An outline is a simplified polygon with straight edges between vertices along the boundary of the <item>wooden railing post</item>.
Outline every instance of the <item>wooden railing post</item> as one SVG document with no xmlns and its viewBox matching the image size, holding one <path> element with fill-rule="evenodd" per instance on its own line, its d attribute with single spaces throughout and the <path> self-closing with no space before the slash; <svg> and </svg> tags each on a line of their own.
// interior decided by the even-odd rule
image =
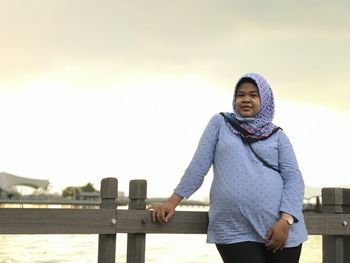
<svg viewBox="0 0 350 263">
<path fill-rule="evenodd" d="M 116 225 L 116 215 L 117 209 L 116 211 L 117 205 L 116 200 L 118 193 L 118 180 L 115 178 L 105 178 L 101 181 L 100 196 L 102 201 L 99 209 L 115 209 L 115 218 L 111 218 L 111 224 Z M 99 234 L 98 253 L 98 263 L 115 263 L 116 249 L 116 234 Z"/>
<path fill-rule="evenodd" d="M 145 234 L 141 233 L 137 233 L 135 234 L 128 234 L 127 241 L 127 263 L 145 263 Z M 145 210 L 146 206 L 145 200 L 147 197 L 147 180 L 131 180 L 129 186 L 129 200 L 130 198 L 129 207 L 130 210 Z"/>
<path fill-rule="evenodd" d="M 323 235 L 323 263 L 346 263 L 350 262 L 350 236 L 337 236 Z M 334 188 L 322 188 L 322 212 L 330 214 L 344 214 L 350 213 L 350 189 Z M 341 224 L 345 227 L 349 227 L 350 222 L 344 221 L 338 223 Z"/>
</svg>

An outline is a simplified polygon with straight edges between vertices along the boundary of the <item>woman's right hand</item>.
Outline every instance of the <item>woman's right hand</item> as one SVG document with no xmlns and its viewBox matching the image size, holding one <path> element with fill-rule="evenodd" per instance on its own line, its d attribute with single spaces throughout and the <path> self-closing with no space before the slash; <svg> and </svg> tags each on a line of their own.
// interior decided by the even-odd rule
<svg viewBox="0 0 350 263">
<path fill-rule="evenodd" d="M 152 219 L 154 223 L 156 221 L 156 219 L 161 223 L 167 223 L 172 216 L 174 215 L 175 211 L 176 205 L 170 201 L 167 201 L 161 204 L 154 204 L 149 206 L 148 209 L 149 210 L 152 212 Z"/>
</svg>

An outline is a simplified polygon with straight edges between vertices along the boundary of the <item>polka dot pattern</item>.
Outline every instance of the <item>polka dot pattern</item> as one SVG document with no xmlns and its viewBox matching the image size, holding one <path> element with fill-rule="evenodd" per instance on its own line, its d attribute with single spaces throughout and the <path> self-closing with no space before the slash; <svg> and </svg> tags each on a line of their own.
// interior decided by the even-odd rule
<svg viewBox="0 0 350 263">
<path fill-rule="evenodd" d="M 269 228 L 278 220 L 280 211 L 285 211 L 295 216 L 300 221 L 291 229 L 287 246 L 296 246 L 305 240 L 307 236 L 306 230 L 301 211 L 302 207 L 304 185 L 291 144 L 283 131 L 279 131 L 267 139 L 253 144 L 254 148 L 259 155 L 270 163 L 277 166 L 282 170 L 280 174 L 262 164 L 242 141 L 238 135 L 233 133 L 221 115 L 217 114 L 212 118 L 204 131 L 192 160 L 189 165 L 174 192 L 188 199 L 201 185 L 212 164 L 214 175 L 210 193 L 210 201 L 208 235 L 207 239 L 209 243 L 231 243 L 247 241 L 264 242 L 264 238 Z"/>
</svg>

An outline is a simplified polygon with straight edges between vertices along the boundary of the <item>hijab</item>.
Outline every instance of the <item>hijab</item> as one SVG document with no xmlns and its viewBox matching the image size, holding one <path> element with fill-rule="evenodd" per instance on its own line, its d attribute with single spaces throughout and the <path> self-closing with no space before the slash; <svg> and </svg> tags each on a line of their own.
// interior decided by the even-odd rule
<svg viewBox="0 0 350 263">
<path fill-rule="evenodd" d="M 248 137 L 259 140 L 267 138 L 271 134 L 273 133 L 277 126 L 272 123 L 273 118 L 275 110 L 274 99 L 271 87 L 265 79 L 261 75 L 254 73 L 247 73 L 240 78 L 237 82 L 235 89 L 233 101 L 233 112 L 225 115 L 230 118 L 235 119 L 240 126 L 249 133 Z M 244 118 L 240 116 L 235 107 L 235 102 L 237 89 L 241 83 L 239 82 L 244 78 L 248 78 L 254 81 L 257 87 L 260 97 L 260 104 L 261 104 L 259 112 L 255 116 L 251 118 Z M 232 131 L 236 134 L 240 134 L 240 132 L 232 128 Z"/>
</svg>

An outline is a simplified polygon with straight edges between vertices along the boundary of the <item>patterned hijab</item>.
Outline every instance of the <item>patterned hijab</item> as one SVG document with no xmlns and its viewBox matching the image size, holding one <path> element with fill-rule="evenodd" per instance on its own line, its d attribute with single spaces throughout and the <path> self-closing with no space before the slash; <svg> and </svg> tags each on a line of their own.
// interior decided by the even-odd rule
<svg viewBox="0 0 350 263">
<path fill-rule="evenodd" d="M 227 117 L 236 119 L 241 127 L 247 131 L 250 134 L 249 137 L 255 139 L 263 139 L 269 136 L 274 130 L 277 126 L 272 123 L 274 115 L 275 108 L 274 103 L 274 99 L 271 87 L 265 79 L 261 75 L 254 73 L 249 73 L 242 76 L 238 81 L 235 88 L 235 92 L 233 100 L 233 113 L 227 114 Z M 261 105 L 260 109 L 256 116 L 252 118 L 244 118 L 239 115 L 235 108 L 236 91 L 238 87 L 237 85 L 242 78 L 249 78 L 253 80 L 257 85 L 260 97 Z M 232 129 L 235 134 L 239 134 L 238 130 Z"/>
</svg>

